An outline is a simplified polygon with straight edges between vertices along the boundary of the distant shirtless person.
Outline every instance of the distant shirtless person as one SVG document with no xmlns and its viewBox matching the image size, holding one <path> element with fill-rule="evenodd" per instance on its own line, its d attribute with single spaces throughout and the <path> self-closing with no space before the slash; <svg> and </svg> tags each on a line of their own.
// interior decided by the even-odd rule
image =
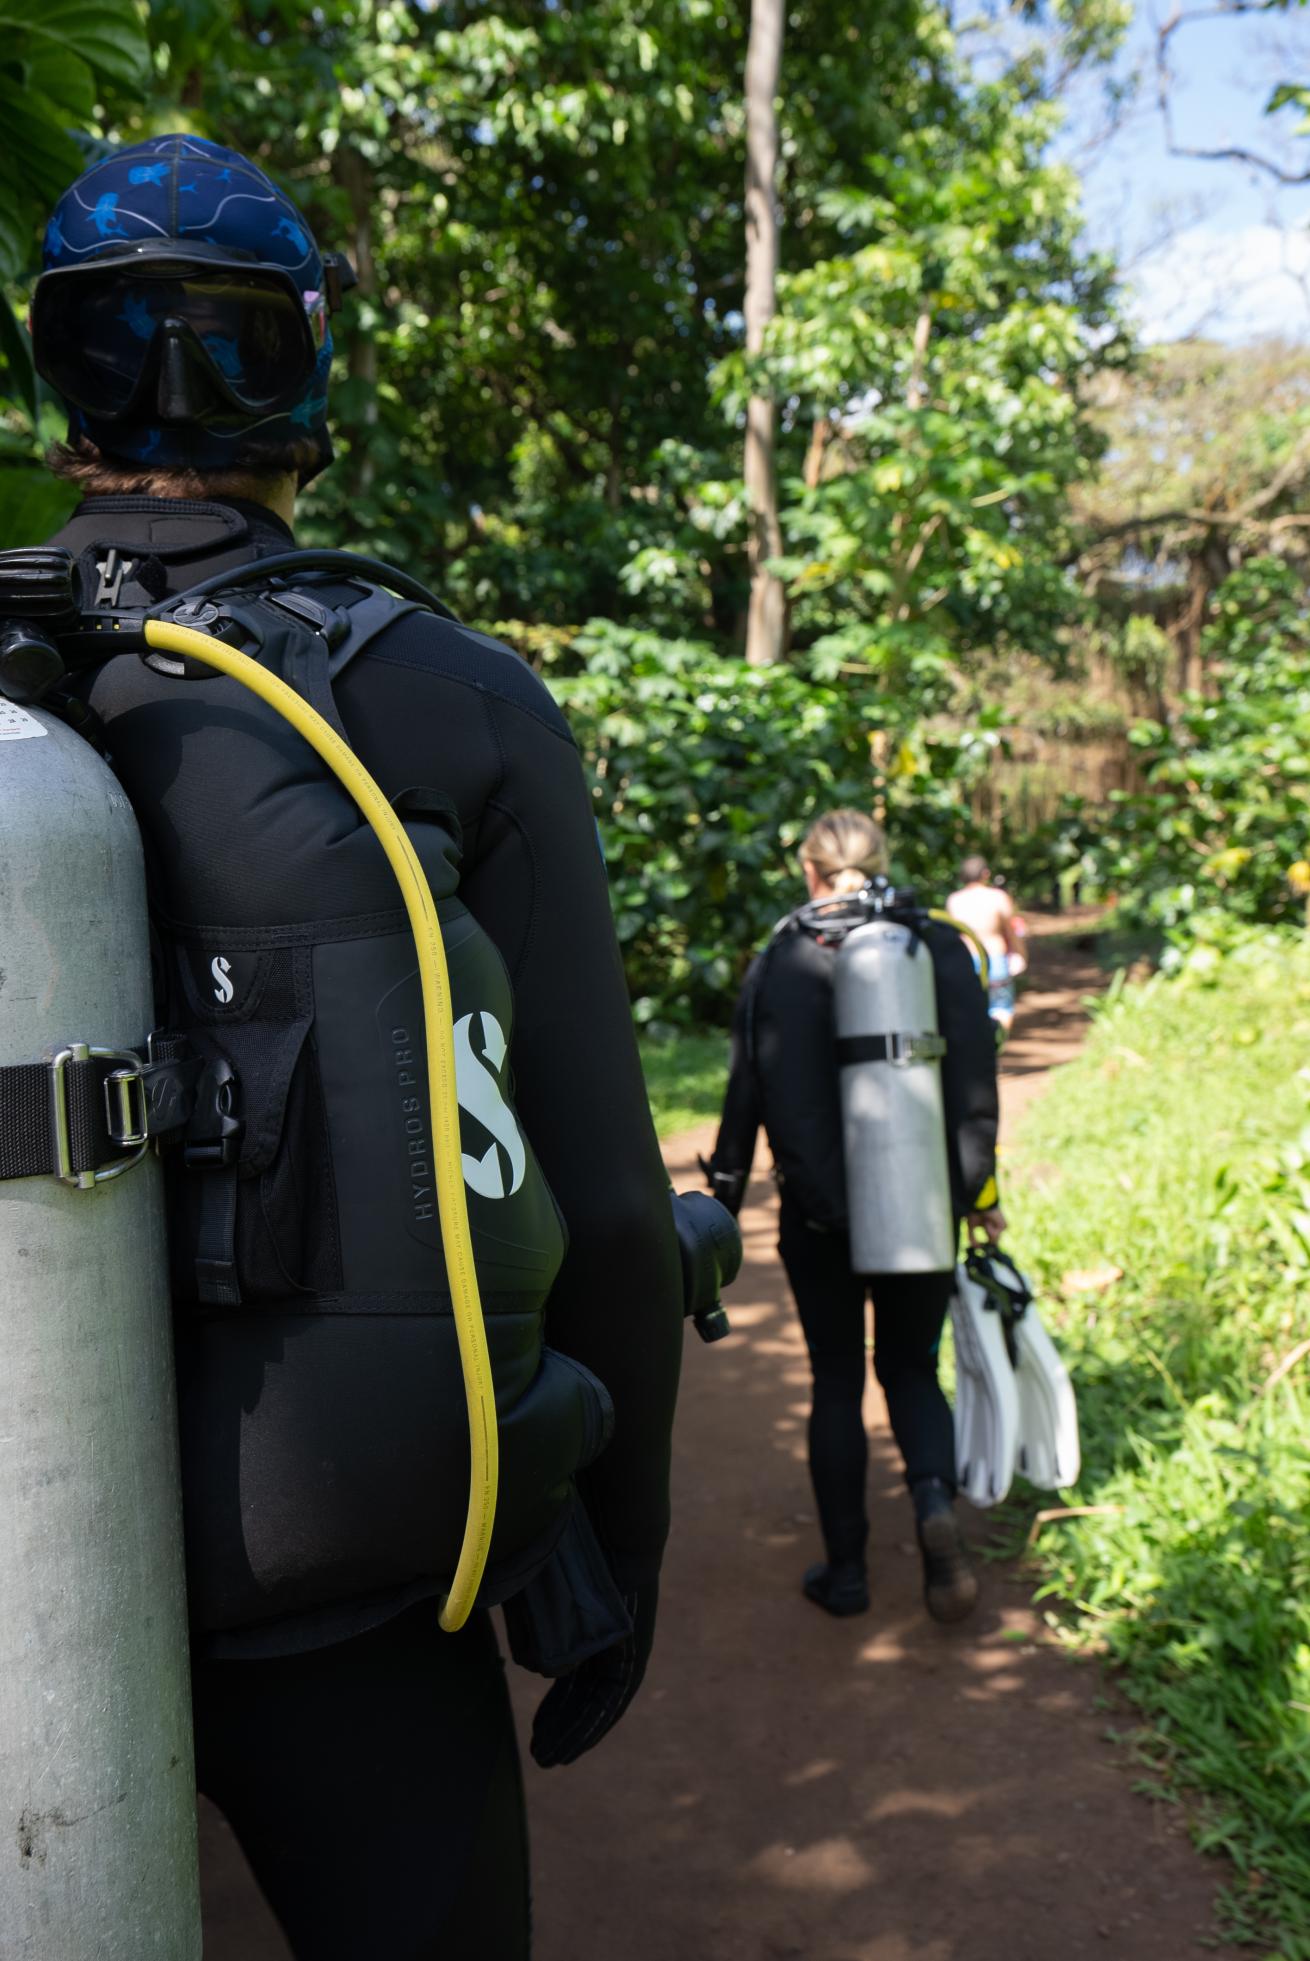
<svg viewBox="0 0 1310 1961">
<path fill-rule="evenodd" d="M 989 959 L 989 1013 L 997 1025 L 1008 1035 L 1015 1013 L 1015 980 L 1027 967 L 1022 928 L 1009 894 L 991 883 L 990 868 L 981 856 L 971 856 L 961 864 L 961 886 L 947 900 L 947 912 L 973 931 L 983 943 Z"/>
</svg>

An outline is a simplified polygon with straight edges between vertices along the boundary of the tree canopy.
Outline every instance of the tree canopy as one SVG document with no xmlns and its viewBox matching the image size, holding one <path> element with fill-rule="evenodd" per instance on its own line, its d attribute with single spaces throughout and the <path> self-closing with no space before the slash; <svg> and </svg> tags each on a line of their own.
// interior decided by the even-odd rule
<svg viewBox="0 0 1310 1961">
<path fill-rule="evenodd" d="M 635 994 L 659 1013 L 710 1013 L 792 876 L 783 855 L 818 803 L 841 790 L 890 816 L 901 865 L 934 876 L 971 833 L 967 786 L 1002 739 L 975 683 L 1008 661 L 1069 672 L 1089 634 L 1128 636 L 1128 667 L 1177 629 L 1199 676 L 1209 600 L 1238 550 L 1263 550 L 1297 526 L 1306 377 L 1294 353 L 1264 355 L 1267 408 L 1239 414 L 1241 379 L 1198 347 L 1139 363 L 1120 315 L 1113 267 L 1084 243 L 1076 178 L 1051 160 L 1062 92 L 1076 71 L 1107 73 L 1128 18 L 1119 0 L 987 9 L 960 30 L 938 0 L 790 0 L 776 113 L 779 262 L 772 318 L 746 350 L 746 7 L 717 0 L 169 0 L 52 0 L 37 24 L 15 20 L 0 86 L 26 103 L 0 179 L 0 259 L 14 304 L 0 316 L 4 411 L 0 527 L 15 542 L 52 528 L 70 497 L 38 463 L 61 413 L 33 375 L 21 320 L 44 209 L 97 146 L 184 127 L 243 148 L 304 204 L 325 246 L 347 249 L 360 273 L 342 328 L 332 394 L 339 463 L 302 500 L 300 535 L 392 557 L 431 582 L 464 617 L 501 633 L 562 692 L 584 737 Z M 741 669 L 750 573 L 742 436 L 752 396 L 774 415 L 787 673 L 749 686 Z M 1124 572 L 1151 562 L 1185 575 L 1174 614 Z"/>
</svg>

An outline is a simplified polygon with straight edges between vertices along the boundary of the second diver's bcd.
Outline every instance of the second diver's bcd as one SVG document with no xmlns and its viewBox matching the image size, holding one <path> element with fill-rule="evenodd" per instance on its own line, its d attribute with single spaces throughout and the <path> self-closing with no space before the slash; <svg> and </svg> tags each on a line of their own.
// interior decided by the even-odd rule
<svg viewBox="0 0 1310 1961">
<path fill-rule="evenodd" d="M 464 1553 L 473 1401 L 439 1193 L 443 1162 L 425 1038 L 424 953 L 393 876 L 399 855 L 415 874 L 448 975 L 462 1193 L 488 1367 L 480 1418 L 500 1456 L 495 1525 L 472 1586 L 482 1606 L 518 1592 L 577 1518 L 572 1479 L 607 1444 L 613 1413 L 602 1383 L 543 1342 L 543 1310 L 566 1246 L 565 1225 L 514 1111 L 510 1075 L 514 1002 L 501 956 L 459 899 L 459 817 L 438 782 L 395 786 L 377 828 L 289 718 L 220 663 L 227 649 L 308 705 L 344 761 L 353 761 L 332 691 L 343 670 L 405 612 L 446 609 L 406 575 L 349 554 L 301 552 L 250 562 L 169 597 L 52 547 L 0 555 L 0 694 L 54 705 L 108 752 L 145 836 L 156 963 L 157 1052 L 169 1058 L 168 1094 L 186 1103 L 165 1136 L 192 1621 L 214 1632 L 449 1581 Z"/>
</svg>

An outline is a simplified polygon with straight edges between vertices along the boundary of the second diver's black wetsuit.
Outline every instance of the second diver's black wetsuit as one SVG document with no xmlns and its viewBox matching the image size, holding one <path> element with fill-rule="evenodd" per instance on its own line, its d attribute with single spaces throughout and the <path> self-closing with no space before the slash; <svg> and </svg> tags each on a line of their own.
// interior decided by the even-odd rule
<svg viewBox="0 0 1310 1961">
<path fill-rule="evenodd" d="M 937 1374 L 938 1346 L 955 1279 L 950 1273 L 863 1276 L 851 1272 L 833 1000 L 834 947 L 797 926 L 787 926 L 753 964 L 734 1012 L 731 1073 L 712 1163 L 714 1173 L 748 1174 L 761 1125 L 768 1135 L 781 1196 L 779 1250 L 794 1293 L 814 1375 L 809 1440 L 810 1466 L 829 1560 L 835 1566 L 862 1559 L 866 1536 L 867 1443 L 861 1408 L 866 1375 L 865 1302 L 871 1290 L 874 1304 L 874 1365 L 911 1487 L 933 1478 L 955 1491 L 954 1421 Z M 941 1069 L 955 1216 L 995 1202 L 995 1151 L 998 1110 L 994 1040 L 985 997 L 963 943 L 953 930 L 933 921 L 922 934 L 934 965 L 939 1027 L 947 1045 Z"/>
<path fill-rule="evenodd" d="M 647 1104 L 589 797 L 568 728 L 545 687 L 509 649 L 427 612 L 398 618 L 347 669 L 335 686 L 336 704 L 353 747 L 390 797 L 415 784 L 437 784 L 457 807 L 465 845 L 459 896 L 503 956 L 515 991 L 514 1080 L 517 1112 L 567 1224 L 570 1247 L 547 1306 L 546 1339 L 600 1376 L 615 1405 L 614 1440 L 578 1482 L 619 1589 L 629 1595 L 655 1585 L 667 1530 L 670 1436 L 682 1342 L 680 1277 L 664 1172 Z M 200 1782 L 225 1804 L 301 1961 L 370 1953 L 454 1960 L 494 1952 L 475 1940 L 464 1870 L 496 1875 L 499 1905 L 514 1928 L 493 1951 L 509 1961 L 526 1952 L 526 1866 L 513 1732 L 494 1639 L 484 1615 L 455 1637 L 437 1632 L 433 1605 L 408 1594 L 323 1618 L 197 1637 L 195 1681 Z M 54 542 L 154 559 L 176 592 L 229 567 L 292 549 L 292 534 L 262 506 L 129 497 L 88 499 Z M 390 1804 L 403 1805 L 409 1837 L 371 1840 L 391 1849 L 386 1866 L 372 1865 L 358 1835 L 320 1903 L 314 1897 L 333 1844 L 311 1821 L 386 1816 Z M 113 664 L 91 696 L 114 728 Z M 214 850 L 222 850 L 221 802 L 215 813 Z M 180 1338 L 192 1309 L 178 1302 Z M 303 1421 L 315 1420 L 311 1388 Z"/>
</svg>

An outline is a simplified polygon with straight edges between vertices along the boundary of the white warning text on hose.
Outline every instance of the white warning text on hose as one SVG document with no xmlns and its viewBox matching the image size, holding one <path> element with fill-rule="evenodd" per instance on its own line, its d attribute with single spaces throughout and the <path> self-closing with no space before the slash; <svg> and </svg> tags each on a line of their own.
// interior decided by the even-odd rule
<svg viewBox="0 0 1310 1961">
<path fill-rule="evenodd" d="M 49 732 L 43 724 L 21 707 L 0 698 L 0 741 L 28 739 L 45 735 Z"/>
</svg>

